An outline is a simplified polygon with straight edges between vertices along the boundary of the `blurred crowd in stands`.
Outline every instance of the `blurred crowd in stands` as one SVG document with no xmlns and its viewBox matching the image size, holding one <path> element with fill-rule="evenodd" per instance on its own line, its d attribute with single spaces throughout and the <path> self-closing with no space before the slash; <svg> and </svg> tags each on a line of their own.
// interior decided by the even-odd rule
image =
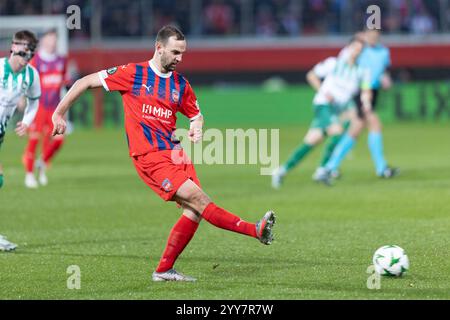
<svg viewBox="0 0 450 320">
<path fill-rule="evenodd" d="M 91 21 L 97 16 L 102 21 L 98 24 L 102 37 L 139 37 L 153 35 L 164 24 L 177 24 L 187 35 L 200 37 L 221 35 L 230 36 L 244 35 L 261 37 L 338 34 L 348 34 L 363 28 L 367 15 L 366 10 L 369 5 L 378 5 L 381 9 L 382 28 L 385 33 L 424 34 L 439 32 L 449 32 L 450 10 L 450 0 L 116 0 L 112 1 L 90 0 L 0 0 L 0 15 L 22 15 L 65 14 L 68 5 L 78 5 L 81 9 L 82 29 L 71 33 L 71 38 L 89 38 L 92 28 L 97 25 Z"/>
</svg>

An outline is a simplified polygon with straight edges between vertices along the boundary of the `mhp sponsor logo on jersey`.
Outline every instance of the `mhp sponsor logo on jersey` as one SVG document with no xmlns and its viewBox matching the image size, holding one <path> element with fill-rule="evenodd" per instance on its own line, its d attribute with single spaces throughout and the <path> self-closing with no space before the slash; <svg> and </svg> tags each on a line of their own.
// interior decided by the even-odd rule
<svg viewBox="0 0 450 320">
<path fill-rule="evenodd" d="M 164 118 L 168 119 L 172 116 L 173 112 L 170 110 L 160 107 L 158 107 L 146 104 L 143 104 L 142 109 L 142 113 L 145 115 L 151 115 L 160 118 Z"/>
</svg>

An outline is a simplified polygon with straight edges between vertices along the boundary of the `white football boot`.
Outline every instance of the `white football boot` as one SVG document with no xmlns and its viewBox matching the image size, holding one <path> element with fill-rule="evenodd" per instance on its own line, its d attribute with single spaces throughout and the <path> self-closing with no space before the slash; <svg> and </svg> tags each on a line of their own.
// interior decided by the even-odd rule
<svg viewBox="0 0 450 320">
<path fill-rule="evenodd" d="M 4 236 L 0 235 L 0 251 L 6 251 L 4 252 L 15 250 L 17 247 L 17 245 L 6 240 L 6 239 Z"/>
<path fill-rule="evenodd" d="M 194 282 L 197 280 L 196 279 L 192 277 L 184 275 L 183 274 L 178 272 L 174 269 L 170 269 L 164 272 L 153 272 L 152 276 L 152 280 L 156 282 L 167 281 L 177 281 Z"/>
<path fill-rule="evenodd" d="M 34 189 L 38 188 L 38 183 L 33 173 L 26 173 L 25 180 L 25 185 L 27 188 Z"/>
<path fill-rule="evenodd" d="M 285 168 L 284 167 L 280 167 L 276 169 L 275 169 L 272 174 L 272 187 L 275 189 L 280 189 L 283 181 L 283 179 L 286 174 L 287 173 Z"/>
<path fill-rule="evenodd" d="M 312 177 L 313 180 L 317 182 L 319 182 L 321 177 L 325 174 L 326 170 L 324 167 L 318 167 L 315 171 Z"/>
<path fill-rule="evenodd" d="M 274 239 L 273 232 L 273 225 L 275 224 L 276 218 L 276 217 L 274 212 L 270 210 L 263 216 L 263 218 L 256 223 L 256 232 L 258 240 L 262 243 L 266 245 L 270 245 Z"/>
<path fill-rule="evenodd" d="M 38 176 L 39 184 L 43 186 L 47 186 L 48 184 L 48 179 L 46 175 L 46 165 L 43 160 L 37 160 L 36 163 L 36 167 L 38 171 Z"/>
</svg>

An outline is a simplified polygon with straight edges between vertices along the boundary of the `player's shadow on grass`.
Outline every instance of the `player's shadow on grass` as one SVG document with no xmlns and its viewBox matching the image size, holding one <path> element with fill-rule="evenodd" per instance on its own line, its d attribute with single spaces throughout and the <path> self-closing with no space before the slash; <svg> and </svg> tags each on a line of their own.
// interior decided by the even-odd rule
<svg viewBox="0 0 450 320">
<path fill-rule="evenodd" d="M 35 251 L 38 249 L 43 249 L 66 250 L 64 247 L 69 246 L 90 245 L 95 246 L 100 246 L 108 244 L 108 250 L 115 248 L 109 244 L 117 243 L 117 250 L 124 250 L 123 246 L 130 242 L 134 244 L 133 247 L 150 245 L 152 241 L 147 237 L 135 237 L 137 238 L 103 239 L 89 239 L 77 241 L 72 241 L 52 243 L 47 243 L 24 245 L 18 248 L 15 254 L 37 254 L 41 255 L 46 254 L 46 255 L 81 256 L 111 257 L 138 258 L 143 258 L 147 259 L 149 255 L 131 255 L 126 253 L 122 255 L 114 254 L 115 255 L 104 254 L 63 252 L 47 251 Z"/>
<path fill-rule="evenodd" d="M 70 242 L 49 244 L 39 244 L 23 246 L 17 250 L 14 254 L 19 255 L 45 255 L 56 256 L 79 257 L 121 258 L 126 259 L 141 259 L 148 260 L 150 255 L 158 259 L 162 249 L 154 249 L 150 248 L 143 254 L 132 254 L 124 252 L 123 254 L 93 253 L 79 253 L 75 251 L 69 252 L 64 246 L 92 244 L 99 245 L 104 243 L 134 241 L 132 242 L 142 241 L 138 246 L 145 246 L 144 242 L 147 241 L 150 243 L 147 238 L 135 238 L 126 240 L 122 239 L 110 240 L 112 239 L 96 240 L 74 241 Z M 225 257 L 218 255 L 215 257 L 198 255 L 194 252 L 186 252 L 180 259 L 186 263 L 197 263 L 201 262 L 206 264 L 210 264 L 212 269 L 216 269 L 220 270 L 220 265 L 226 265 L 228 267 L 231 260 L 237 269 L 242 269 L 243 274 L 247 273 L 248 269 L 252 269 L 255 262 L 254 256 L 242 255 L 238 254 Z M 309 265 L 307 266 L 317 265 L 317 260 L 316 262 L 291 258 L 284 258 L 269 256 L 260 256 L 256 259 L 258 264 L 267 265 L 276 265 L 280 268 L 286 268 L 301 265 Z M 119 244 L 118 250 L 124 250 Z M 112 250 L 111 245 L 106 251 Z M 37 250 L 39 249 L 52 249 L 50 250 Z M 57 250 L 65 250 L 60 252 Z"/>
<path fill-rule="evenodd" d="M 106 258 L 135 259 L 146 260 L 148 259 L 148 255 L 135 255 L 125 254 L 121 255 L 117 254 L 104 254 L 86 253 L 82 253 L 52 252 L 46 252 L 20 251 L 20 250 L 13 253 L 16 255 L 45 255 L 62 257 L 87 257 Z"/>
<path fill-rule="evenodd" d="M 131 237 L 127 238 L 115 238 L 89 239 L 73 241 L 46 243 L 36 243 L 20 246 L 14 254 L 48 255 L 57 256 L 117 258 L 134 259 L 149 259 L 149 256 L 158 260 L 163 249 L 164 241 L 160 241 L 156 247 L 149 237 Z M 273 249 L 271 248 L 265 248 L 258 243 L 253 244 L 261 246 L 262 254 L 243 252 L 225 253 L 228 249 L 223 246 L 223 252 L 216 250 L 216 255 L 206 254 L 202 253 L 202 247 L 192 247 L 182 254 L 180 261 L 196 263 L 201 262 L 212 266 L 217 264 L 222 265 L 229 265 L 230 261 L 238 268 L 248 270 L 256 263 L 264 265 L 277 265 L 279 269 L 297 267 L 302 266 L 309 267 L 333 265 L 332 261 L 323 261 L 303 259 L 299 256 L 287 257 L 282 258 L 265 249 Z M 81 249 L 75 246 L 85 246 L 89 244 L 89 249 L 108 246 L 103 250 L 105 253 L 79 252 Z M 126 252 L 128 246 L 129 251 L 140 250 L 144 254 L 132 254 Z M 117 252 L 110 254 L 107 253 L 112 251 Z M 75 248 L 65 248 L 73 246 Z M 254 254 L 258 256 L 256 260 Z"/>
<path fill-rule="evenodd" d="M 132 259 L 141 259 L 148 260 L 150 255 L 154 256 L 159 258 L 159 251 L 155 256 L 155 252 L 148 251 L 149 254 L 144 254 L 140 255 L 124 253 L 125 254 L 89 253 L 65 252 L 43 251 L 30 251 L 25 249 L 23 250 L 18 250 L 13 254 L 18 255 L 42 255 L 76 257 L 86 257 L 109 258 Z M 215 259 L 210 257 L 199 257 L 191 253 L 190 254 L 186 254 L 180 259 L 185 263 L 194 262 L 196 263 L 203 262 L 211 265 L 211 269 L 219 269 L 221 264 L 228 264 L 226 268 L 229 268 L 229 264 L 230 258 L 233 258 L 233 265 L 235 265 L 237 269 L 242 269 L 242 274 L 248 274 L 248 269 L 252 269 L 255 262 L 255 258 L 247 258 L 237 257 L 219 258 Z M 278 258 L 264 257 L 258 257 L 257 261 L 258 264 L 267 265 L 277 264 L 281 269 L 283 265 L 294 266 L 292 260 L 286 261 Z M 297 260 L 296 265 L 300 264 Z"/>
<path fill-rule="evenodd" d="M 278 269 L 300 266 L 306 264 L 313 265 L 306 260 L 293 259 L 287 258 L 275 257 L 269 253 L 265 256 L 258 255 L 258 257 L 246 255 L 247 256 L 237 255 L 239 254 L 233 255 L 221 256 L 219 253 L 215 256 L 200 256 L 190 253 L 181 257 L 184 263 L 195 263 L 202 262 L 206 264 L 210 264 L 212 269 L 219 270 L 223 270 L 223 268 L 229 268 L 231 265 L 237 269 L 241 270 L 243 274 L 248 274 L 248 270 L 254 268 L 254 265 L 257 264 L 266 267 L 270 265 L 276 265 Z"/>
<path fill-rule="evenodd" d="M 153 243 L 152 238 L 150 237 L 130 237 L 126 238 L 123 237 L 119 238 L 113 238 L 91 239 L 87 239 L 75 241 L 60 241 L 56 242 L 36 243 L 32 243 L 25 245 L 20 246 L 19 248 L 30 249 L 35 249 L 53 247 L 61 247 L 67 246 L 86 245 L 84 244 L 93 245 L 100 245 L 116 243 L 124 245 L 131 243 L 136 244 L 133 246 L 149 245 Z M 161 245 L 164 243 L 161 241 Z"/>
</svg>

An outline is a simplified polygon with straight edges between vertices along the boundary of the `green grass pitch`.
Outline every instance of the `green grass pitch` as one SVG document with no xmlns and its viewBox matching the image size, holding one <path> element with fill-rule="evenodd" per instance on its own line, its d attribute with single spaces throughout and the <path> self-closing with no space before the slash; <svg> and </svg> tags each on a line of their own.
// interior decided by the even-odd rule
<svg viewBox="0 0 450 320">
<path fill-rule="evenodd" d="M 276 239 L 272 246 L 263 246 L 257 240 L 215 228 L 203 220 L 196 235 L 176 264 L 178 270 L 198 278 L 197 283 L 152 283 L 150 274 L 156 266 L 171 228 L 181 213 L 173 203 L 164 203 L 139 179 L 127 154 L 125 136 L 122 129 L 78 130 L 69 136 L 63 150 L 55 160 L 49 174 L 50 186 L 28 191 L 23 185 L 24 175 L 20 159 L 25 141 L 8 132 L 0 156 L 5 169 L 5 186 L 0 191 L 0 232 L 20 245 L 15 253 L 0 253 L 0 299 L 450 299 L 450 151 L 448 124 L 416 123 L 388 123 L 384 129 L 385 148 L 389 163 L 401 167 L 402 175 L 391 182 L 375 178 L 364 135 L 343 167 L 343 179 L 331 188 L 312 183 L 311 176 L 321 154 L 320 147 L 288 177 L 282 190 L 276 192 L 270 188 L 270 177 L 259 175 L 259 167 L 252 165 L 197 165 L 197 171 L 205 190 L 216 203 L 250 221 L 257 221 L 269 208 L 277 211 Z M 234 128 L 255 126 L 280 129 L 281 147 L 280 154 L 282 162 L 300 141 L 307 128 L 310 114 L 310 93 L 298 94 L 294 89 L 279 93 L 265 93 L 253 88 L 229 91 L 197 90 L 207 127 Z M 367 290 L 367 270 L 376 249 L 385 244 L 395 244 L 404 248 L 410 258 L 411 270 L 403 278 L 382 278 L 380 290 Z M 67 289 L 67 269 L 72 264 L 81 268 L 81 290 Z"/>
</svg>

